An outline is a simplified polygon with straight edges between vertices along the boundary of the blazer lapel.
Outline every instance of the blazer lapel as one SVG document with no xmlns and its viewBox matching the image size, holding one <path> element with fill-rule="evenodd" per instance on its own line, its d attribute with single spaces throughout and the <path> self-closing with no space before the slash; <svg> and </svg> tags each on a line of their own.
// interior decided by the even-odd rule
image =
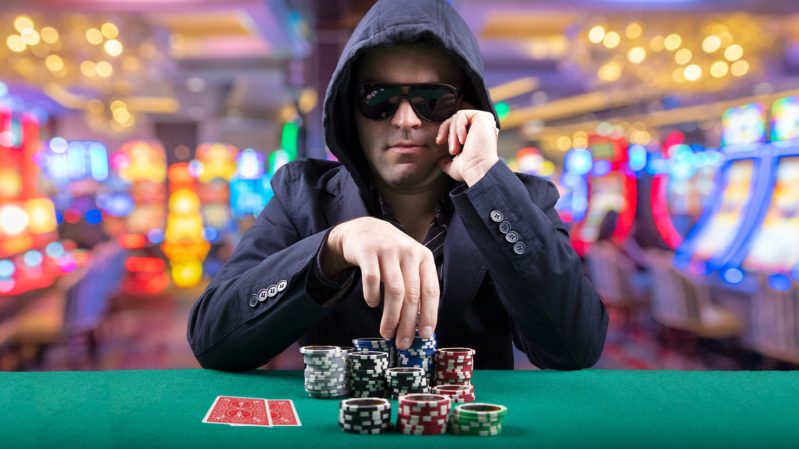
<svg viewBox="0 0 799 449">
<path fill-rule="evenodd" d="M 457 320 L 473 300 L 484 278 L 487 268 L 480 254 L 479 250 L 472 241 L 459 215 L 455 212 L 452 217 L 444 244 L 443 273 L 443 281 L 441 299 L 439 306 L 439 323 L 445 325 L 449 321 L 444 318 L 451 317 Z"/>
<path fill-rule="evenodd" d="M 339 188 L 328 192 L 333 197 L 323 207 L 323 214 L 327 226 L 330 227 L 355 218 L 367 216 L 368 214 L 366 206 L 356 185 L 346 170 L 341 170 L 337 176 L 340 180 L 338 184 Z"/>
</svg>

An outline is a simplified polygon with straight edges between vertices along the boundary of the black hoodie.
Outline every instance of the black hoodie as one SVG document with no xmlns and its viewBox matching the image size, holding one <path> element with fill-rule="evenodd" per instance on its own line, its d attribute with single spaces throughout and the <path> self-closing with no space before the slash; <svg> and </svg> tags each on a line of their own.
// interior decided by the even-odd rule
<svg viewBox="0 0 799 449">
<path fill-rule="evenodd" d="M 475 38 L 459 16 L 444 0 L 381 0 L 374 5 L 359 24 L 341 56 L 324 102 L 324 123 L 326 142 L 340 162 L 301 160 L 284 165 L 272 179 L 274 197 L 244 236 L 229 261 L 222 267 L 191 310 L 187 337 L 198 361 L 206 368 L 237 370 L 257 368 L 294 343 L 351 346 L 353 338 L 378 336 L 382 307 L 373 309 L 364 303 L 360 276 L 341 289 L 336 300 L 319 303 L 312 299 L 308 289 L 318 255 L 331 228 L 350 219 L 379 215 L 371 175 L 356 135 L 350 89 L 352 67 L 363 52 L 376 47 L 425 39 L 434 41 L 458 61 L 468 79 L 467 100 L 478 108 L 495 114 L 483 80 L 483 66 Z M 460 182 L 449 194 L 453 208 L 443 248 L 442 283 L 436 332 L 439 345 L 476 348 L 475 368 L 513 368 L 512 343 L 526 354 L 531 362 L 542 368 L 574 369 L 592 366 L 601 355 L 609 318 L 595 290 L 585 277 L 582 264 L 570 244 L 568 234 L 554 207 L 558 197 L 557 188 L 543 179 L 512 173 L 504 163 L 498 161 L 478 182 L 469 187 Z"/>
</svg>

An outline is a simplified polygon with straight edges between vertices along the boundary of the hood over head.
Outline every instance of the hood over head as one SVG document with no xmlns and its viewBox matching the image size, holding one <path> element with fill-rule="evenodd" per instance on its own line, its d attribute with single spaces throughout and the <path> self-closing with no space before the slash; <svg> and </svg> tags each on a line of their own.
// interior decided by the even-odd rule
<svg viewBox="0 0 799 449">
<path fill-rule="evenodd" d="M 323 125 L 327 147 L 350 172 L 370 212 L 377 212 L 377 199 L 373 189 L 372 175 L 366 158 L 361 148 L 355 123 L 354 110 L 353 68 L 359 57 L 369 50 L 378 47 L 428 40 L 436 44 L 458 63 L 467 80 L 465 99 L 478 109 L 491 112 L 499 128 L 499 121 L 484 81 L 484 66 L 476 38 L 460 16 L 445 0 L 380 0 L 366 13 L 353 32 L 340 57 L 326 93 L 323 114 Z"/>
</svg>

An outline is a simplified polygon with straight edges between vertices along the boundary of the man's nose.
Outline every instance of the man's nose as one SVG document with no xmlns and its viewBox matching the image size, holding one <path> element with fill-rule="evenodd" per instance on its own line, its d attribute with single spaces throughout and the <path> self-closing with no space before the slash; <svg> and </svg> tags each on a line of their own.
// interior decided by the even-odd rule
<svg viewBox="0 0 799 449">
<path fill-rule="evenodd" d="M 402 98 L 397 110 L 391 120 L 391 124 L 399 128 L 408 129 L 420 127 L 422 125 L 421 120 L 414 111 L 408 99 Z"/>
</svg>

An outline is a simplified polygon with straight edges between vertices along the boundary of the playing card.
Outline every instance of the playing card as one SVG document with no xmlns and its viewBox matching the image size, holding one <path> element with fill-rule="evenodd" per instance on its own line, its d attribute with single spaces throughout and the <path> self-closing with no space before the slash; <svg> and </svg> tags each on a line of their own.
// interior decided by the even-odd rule
<svg viewBox="0 0 799 449">
<path fill-rule="evenodd" d="M 265 399 L 222 396 L 218 396 L 208 411 L 203 421 L 204 423 L 219 424 L 225 424 L 237 426 L 256 426 L 267 427 L 271 425 L 267 411 Z"/>
<path fill-rule="evenodd" d="M 268 400 L 267 403 L 272 426 L 301 426 L 300 420 L 292 400 Z"/>
</svg>

